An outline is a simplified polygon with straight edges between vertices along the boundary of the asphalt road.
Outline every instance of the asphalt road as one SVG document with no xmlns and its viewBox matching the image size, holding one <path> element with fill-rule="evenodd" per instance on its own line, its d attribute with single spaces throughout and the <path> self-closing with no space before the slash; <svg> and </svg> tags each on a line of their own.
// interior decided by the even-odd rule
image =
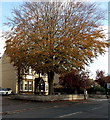
<svg viewBox="0 0 110 120">
<path fill-rule="evenodd" d="M 34 102 L 30 101 L 14 100 L 9 99 L 9 97 L 5 96 L 2 99 L 2 117 L 5 118 L 100 118 L 100 120 L 103 118 L 108 118 L 109 116 L 109 108 L 110 100 L 104 99 L 90 99 L 86 101 L 85 100 L 79 101 L 66 101 L 48 102 Z"/>
</svg>

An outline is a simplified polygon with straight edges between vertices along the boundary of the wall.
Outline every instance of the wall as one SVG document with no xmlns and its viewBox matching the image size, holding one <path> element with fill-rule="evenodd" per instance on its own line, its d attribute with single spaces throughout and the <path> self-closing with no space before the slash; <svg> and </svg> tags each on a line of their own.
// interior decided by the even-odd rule
<svg viewBox="0 0 110 120">
<path fill-rule="evenodd" d="M 84 95 L 83 94 L 79 95 L 73 95 L 75 94 L 67 95 L 46 95 L 48 96 L 44 95 L 46 96 L 40 95 L 42 96 L 36 95 L 26 95 L 22 94 L 24 95 L 16 95 L 12 96 L 12 99 L 17 99 L 26 100 L 39 101 L 44 101 L 42 102 L 51 101 L 58 101 L 71 100 L 84 100 Z"/>
<path fill-rule="evenodd" d="M 10 65 L 10 59 L 5 53 L 2 57 L 1 61 L 1 65 L 2 67 L 1 66 L 2 70 L 0 72 L 1 76 L 2 75 L 1 79 L 2 83 L 2 87 L 5 88 L 11 88 L 13 91 L 14 92 L 16 93 L 17 91 L 17 72 L 15 68 L 11 63 Z"/>
<path fill-rule="evenodd" d="M 56 74 L 54 76 L 54 82 L 53 80 L 54 88 L 58 88 L 63 86 L 59 85 L 59 79 L 60 75 Z"/>
</svg>

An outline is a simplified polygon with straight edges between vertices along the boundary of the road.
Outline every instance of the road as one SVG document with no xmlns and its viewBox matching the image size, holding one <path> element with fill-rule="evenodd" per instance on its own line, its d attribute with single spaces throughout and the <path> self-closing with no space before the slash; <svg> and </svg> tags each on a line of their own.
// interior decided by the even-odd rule
<svg viewBox="0 0 110 120">
<path fill-rule="evenodd" d="M 5 118 L 101 118 L 100 119 L 103 118 L 108 118 L 109 115 L 108 114 L 110 101 L 106 99 L 90 99 L 86 101 L 85 100 L 79 101 L 66 101 L 48 102 L 34 102 L 30 101 L 14 100 L 9 99 L 9 97 L 5 96 L 2 99 L 2 117 Z"/>
</svg>

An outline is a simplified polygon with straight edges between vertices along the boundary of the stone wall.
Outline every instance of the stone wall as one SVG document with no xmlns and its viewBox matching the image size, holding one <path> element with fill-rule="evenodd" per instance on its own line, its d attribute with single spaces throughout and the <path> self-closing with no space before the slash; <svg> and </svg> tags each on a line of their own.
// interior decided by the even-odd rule
<svg viewBox="0 0 110 120">
<path fill-rule="evenodd" d="M 89 98 L 98 98 L 96 99 L 100 98 L 98 99 L 104 99 L 108 97 L 105 95 L 101 95 L 93 94 L 89 94 Z"/>
<path fill-rule="evenodd" d="M 39 101 L 44 101 L 42 102 L 47 101 L 57 101 L 70 100 L 79 100 L 84 99 L 84 95 L 82 94 L 80 95 L 49 95 L 45 96 L 33 95 L 16 95 L 12 96 L 12 99 L 19 99 L 26 100 Z"/>
</svg>

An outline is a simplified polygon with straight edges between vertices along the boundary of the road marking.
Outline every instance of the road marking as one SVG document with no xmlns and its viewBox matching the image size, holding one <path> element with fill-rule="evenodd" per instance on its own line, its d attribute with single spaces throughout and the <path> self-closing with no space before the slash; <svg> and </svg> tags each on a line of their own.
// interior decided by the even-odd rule
<svg viewBox="0 0 110 120">
<path fill-rule="evenodd" d="M 60 116 L 59 117 L 61 118 L 69 116 L 78 114 L 83 113 L 85 112 L 94 110 L 102 108 L 103 106 L 99 107 L 96 107 L 89 110 L 76 112 L 73 113 Z"/>
<path fill-rule="evenodd" d="M 59 116 L 60 118 L 69 116 L 82 113 L 82 111 L 78 111 L 80 112 L 77 112 L 69 114 L 63 115 L 64 116 Z"/>
<path fill-rule="evenodd" d="M 89 110 L 86 111 L 90 111 L 102 108 L 103 106 L 99 107 L 96 107 Z"/>
</svg>

